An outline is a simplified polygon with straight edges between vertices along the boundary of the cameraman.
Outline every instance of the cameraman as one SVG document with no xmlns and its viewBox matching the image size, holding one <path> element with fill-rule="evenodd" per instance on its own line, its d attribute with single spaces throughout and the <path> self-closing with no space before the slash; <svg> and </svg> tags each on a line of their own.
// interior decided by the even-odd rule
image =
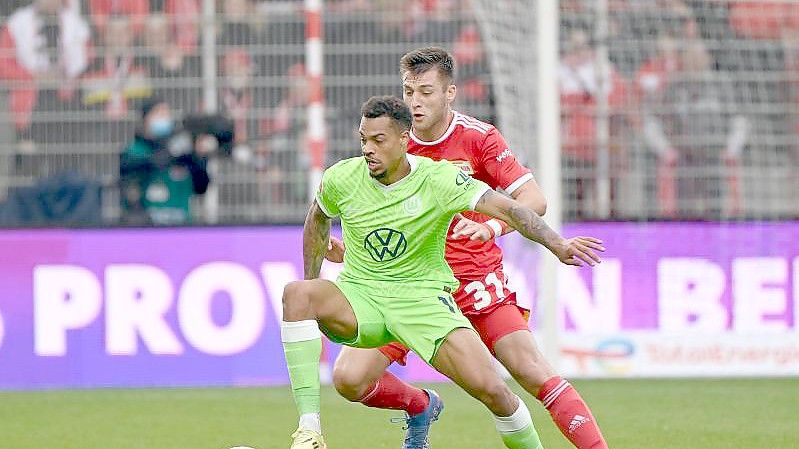
<svg viewBox="0 0 799 449">
<path fill-rule="evenodd" d="M 209 176 L 206 168 L 209 154 L 217 150 L 218 144 L 213 136 L 195 135 L 177 130 L 170 106 L 161 99 L 150 99 L 142 107 L 142 122 L 136 133 L 134 140 L 122 153 L 120 163 L 120 175 L 122 222 L 126 224 L 145 225 L 178 225 L 191 223 L 191 197 L 195 194 L 205 194 L 209 184 Z"/>
</svg>

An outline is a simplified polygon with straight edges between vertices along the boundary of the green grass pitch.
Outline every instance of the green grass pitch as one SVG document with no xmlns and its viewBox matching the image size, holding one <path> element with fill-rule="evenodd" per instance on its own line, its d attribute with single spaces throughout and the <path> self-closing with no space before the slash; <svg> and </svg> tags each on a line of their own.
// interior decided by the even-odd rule
<svg viewBox="0 0 799 449">
<path fill-rule="evenodd" d="M 224 449 L 238 445 L 252 446 L 258 449 L 288 449 L 290 435 L 296 424 L 296 415 L 289 388 L 264 388 L 85 390 L 29 392 L 0 392 L 0 449 Z M 574 382 L 593 409 L 612 449 L 776 449 L 799 448 L 799 379 L 688 380 L 599 380 Z M 400 424 L 391 424 L 388 419 L 400 413 L 368 409 L 341 399 L 329 387 L 323 390 L 323 421 L 329 449 L 399 449 L 403 434 Z M 431 435 L 432 449 L 485 449 L 502 447 L 487 410 L 452 385 L 441 384 L 434 386 L 444 397 L 446 408 L 439 422 L 434 425 Z M 522 395 L 531 408 L 545 447 L 549 449 L 566 449 L 571 447 L 558 431 L 540 405 L 528 395 Z"/>
</svg>

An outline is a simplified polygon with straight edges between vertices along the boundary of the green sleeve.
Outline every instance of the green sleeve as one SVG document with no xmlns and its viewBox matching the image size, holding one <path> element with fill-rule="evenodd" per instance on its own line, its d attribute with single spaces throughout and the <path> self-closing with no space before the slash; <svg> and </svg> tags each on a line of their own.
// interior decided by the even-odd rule
<svg viewBox="0 0 799 449">
<path fill-rule="evenodd" d="M 443 208 L 449 212 L 456 213 L 468 210 L 474 210 L 477 203 L 486 191 L 490 190 L 489 186 L 483 182 L 473 178 L 468 174 L 456 166 L 448 162 L 438 162 L 432 178 L 435 185 L 436 196 Z"/>
<path fill-rule="evenodd" d="M 340 197 L 334 181 L 335 177 L 335 171 L 333 166 L 324 172 L 316 197 L 317 203 L 321 209 L 328 217 L 332 218 L 341 214 L 338 205 Z"/>
</svg>

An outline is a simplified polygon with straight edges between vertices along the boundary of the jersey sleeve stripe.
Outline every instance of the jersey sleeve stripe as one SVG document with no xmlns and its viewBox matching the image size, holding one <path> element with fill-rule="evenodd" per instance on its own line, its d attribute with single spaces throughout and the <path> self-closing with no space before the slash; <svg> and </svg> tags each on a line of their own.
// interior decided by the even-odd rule
<svg viewBox="0 0 799 449">
<path fill-rule="evenodd" d="M 492 189 L 486 185 L 478 191 L 472 199 L 470 203 L 470 210 L 475 210 L 476 205 L 486 192 L 487 192 Z"/>
<path fill-rule="evenodd" d="M 464 115 L 460 115 L 458 118 L 459 121 L 469 125 L 484 129 L 489 130 L 492 126 L 488 124 Z"/>
<path fill-rule="evenodd" d="M 472 123 L 462 120 L 458 120 L 457 123 L 462 126 L 467 128 L 479 130 L 480 132 L 485 134 L 489 130 L 473 123 Z"/>
<path fill-rule="evenodd" d="M 316 200 L 316 202 L 319 207 L 322 211 L 327 217 L 332 218 L 336 216 L 335 214 L 331 214 L 326 208 L 323 203 L 319 198 L 317 195 Z"/>
<path fill-rule="evenodd" d="M 481 121 L 473 117 L 462 115 L 461 114 L 461 118 L 465 120 L 471 124 L 478 127 L 485 128 L 487 132 L 493 126 L 489 124 Z"/>
<path fill-rule="evenodd" d="M 482 134 L 485 134 L 489 131 L 486 129 L 484 129 L 476 125 L 471 124 L 466 122 L 462 120 L 457 120 L 457 124 L 465 128 L 470 129 L 476 130 Z"/>
<path fill-rule="evenodd" d="M 528 181 L 535 179 L 531 173 L 526 173 L 520 177 L 515 181 L 508 186 L 505 190 L 508 194 L 511 194 Z"/>
</svg>

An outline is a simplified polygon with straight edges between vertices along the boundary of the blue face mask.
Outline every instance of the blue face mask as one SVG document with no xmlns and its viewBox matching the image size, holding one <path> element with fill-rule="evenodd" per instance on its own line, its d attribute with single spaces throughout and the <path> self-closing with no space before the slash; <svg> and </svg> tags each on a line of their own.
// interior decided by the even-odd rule
<svg viewBox="0 0 799 449">
<path fill-rule="evenodd" d="M 174 129 L 174 121 L 170 118 L 159 118 L 152 120 L 149 124 L 148 131 L 150 135 L 156 138 L 162 138 L 166 137 L 170 135 Z"/>
</svg>

